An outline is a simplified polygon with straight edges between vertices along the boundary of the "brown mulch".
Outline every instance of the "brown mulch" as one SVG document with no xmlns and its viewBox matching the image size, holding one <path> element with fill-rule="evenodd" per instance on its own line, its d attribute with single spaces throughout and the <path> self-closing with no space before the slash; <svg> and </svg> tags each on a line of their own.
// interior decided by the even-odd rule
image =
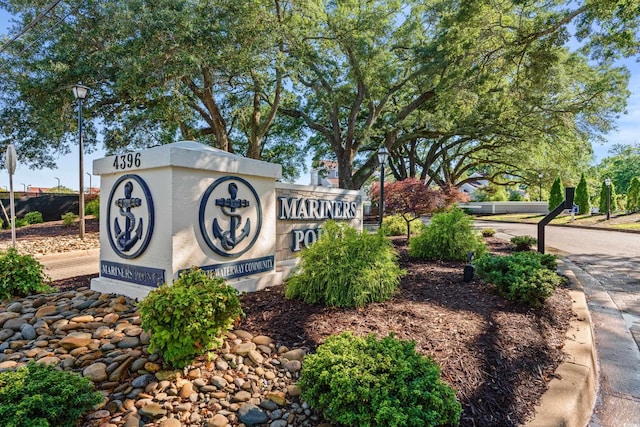
<svg viewBox="0 0 640 427">
<path fill-rule="evenodd" d="M 369 305 L 364 309 L 339 309 L 284 299 L 283 285 L 240 296 L 246 316 L 239 327 L 252 333 L 270 336 L 279 344 L 291 347 L 307 347 L 311 352 L 330 335 L 348 330 L 358 334 L 374 333 L 385 336 L 392 331 L 399 339 L 415 340 L 418 352 L 433 358 L 441 367 L 442 377 L 454 387 L 463 406 L 461 426 L 516 426 L 531 418 L 534 407 L 546 389 L 555 369 L 564 357 L 562 350 L 565 333 L 572 315 L 570 298 L 566 290 L 559 288 L 541 309 L 528 309 L 497 296 L 491 286 L 476 278 L 471 283 L 464 283 L 462 273 L 465 262 L 434 262 L 409 259 L 405 239 L 395 239 L 394 243 L 399 251 L 401 266 L 409 272 L 401 281 L 400 290 L 391 301 Z M 64 290 L 87 285 L 93 274 L 52 283 Z M 491 237 L 488 241 L 491 252 L 499 254 L 511 253 L 511 244 Z"/>
<path fill-rule="evenodd" d="M 77 224 L 70 226 L 65 226 L 62 220 L 52 221 L 34 224 L 28 226 L 16 228 L 16 239 L 35 239 L 41 237 L 68 236 L 76 236 L 78 233 L 78 228 Z M 99 232 L 99 220 L 92 217 L 90 218 L 85 218 L 85 232 L 88 233 Z M 11 239 L 11 229 L 6 229 L 4 230 L 0 230 L 0 240 Z"/>
</svg>

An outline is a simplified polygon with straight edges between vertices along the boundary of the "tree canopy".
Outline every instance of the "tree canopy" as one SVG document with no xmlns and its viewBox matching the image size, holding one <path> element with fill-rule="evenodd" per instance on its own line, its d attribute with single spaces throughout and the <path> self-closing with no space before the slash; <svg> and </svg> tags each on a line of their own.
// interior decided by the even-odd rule
<svg viewBox="0 0 640 427">
<path fill-rule="evenodd" d="M 411 177 L 445 188 L 472 180 L 478 171 L 493 183 L 521 181 L 535 186 L 539 170 L 556 177 L 559 168 L 576 170 L 589 162 L 590 144 L 612 129 L 616 115 L 624 111 L 629 71 L 612 65 L 617 58 L 637 54 L 639 5 L 623 0 L 536 1 L 436 0 L 180 0 L 74 0 L 58 4 L 47 13 L 46 25 L 37 25 L 12 43 L 5 42 L 0 60 L 0 129 L 3 141 L 15 141 L 20 158 L 34 166 L 51 166 L 57 153 L 66 152 L 75 132 L 74 101 L 68 88 L 79 81 L 92 88 L 86 103 L 87 144 L 96 143 L 98 131 L 108 152 L 118 152 L 191 138 L 248 157 L 282 163 L 287 177 L 294 179 L 306 154 L 339 162 L 340 188 L 360 188 L 377 168 L 377 149 L 384 144 L 391 153 L 390 168 L 397 181 Z M 46 9 L 42 0 L 0 0 L 0 4 L 17 17 L 16 33 Z M 571 30 L 580 42 L 579 50 L 567 48 Z"/>
<path fill-rule="evenodd" d="M 640 144 L 630 145 L 615 144 L 609 151 L 610 156 L 601 161 L 597 169 L 602 180 L 608 177 L 616 183 L 616 187 L 622 193 L 626 193 L 630 185 L 632 178 L 636 176 L 640 176 Z"/>
</svg>

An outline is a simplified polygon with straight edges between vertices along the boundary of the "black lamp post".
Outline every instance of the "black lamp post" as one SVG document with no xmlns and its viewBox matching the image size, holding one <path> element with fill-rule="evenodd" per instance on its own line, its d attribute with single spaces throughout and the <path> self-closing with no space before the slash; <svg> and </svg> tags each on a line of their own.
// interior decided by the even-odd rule
<svg viewBox="0 0 640 427">
<path fill-rule="evenodd" d="M 539 201 L 542 201 L 542 182 L 543 174 L 541 173 L 538 174 L 539 180 Z"/>
<path fill-rule="evenodd" d="M 57 195 L 60 195 L 60 178 L 56 177 L 54 177 L 57 181 Z"/>
<path fill-rule="evenodd" d="M 379 209 L 379 227 L 381 227 L 383 218 L 384 210 L 384 174 L 385 176 L 384 167 L 386 162 L 389 156 L 389 152 L 385 146 L 383 146 L 378 150 L 378 155 L 379 163 L 381 168 L 380 175 L 380 186 Z"/>
<path fill-rule="evenodd" d="M 605 183 L 607 187 L 607 220 L 610 220 L 611 197 L 611 179 L 606 177 L 605 182 Z"/>
<path fill-rule="evenodd" d="M 82 121 L 82 104 L 88 93 L 88 87 L 78 84 L 72 87 L 74 96 L 78 101 L 78 126 L 79 148 L 79 238 L 84 239 L 85 230 L 84 211 L 84 178 L 83 155 L 83 144 Z"/>
</svg>

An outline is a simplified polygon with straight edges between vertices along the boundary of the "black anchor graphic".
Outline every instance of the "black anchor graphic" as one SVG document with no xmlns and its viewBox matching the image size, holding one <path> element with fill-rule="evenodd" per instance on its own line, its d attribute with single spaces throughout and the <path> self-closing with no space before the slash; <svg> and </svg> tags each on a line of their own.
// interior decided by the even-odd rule
<svg viewBox="0 0 640 427">
<path fill-rule="evenodd" d="M 123 231 L 120 226 L 117 217 L 114 224 L 116 235 L 116 241 L 119 248 L 124 252 L 128 252 L 142 236 L 142 231 L 143 223 L 142 219 L 137 221 L 135 216 L 131 211 L 132 208 L 139 207 L 142 203 L 140 198 L 132 198 L 133 185 L 131 182 L 127 182 L 124 187 L 125 198 L 117 199 L 115 203 L 120 209 L 120 215 L 125 216 L 125 227 Z M 136 227 L 136 222 L 139 223 L 134 236 L 132 233 Z"/>
<path fill-rule="evenodd" d="M 220 206 L 224 215 L 230 217 L 230 230 L 223 231 L 215 218 L 213 222 L 213 235 L 220 240 L 222 247 L 226 250 L 231 250 L 249 234 L 251 225 L 249 217 L 239 235 L 236 235 L 236 231 L 240 226 L 242 221 L 241 216 L 234 211 L 238 208 L 250 206 L 250 201 L 243 199 L 237 199 L 238 186 L 233 182 L 228 185 L 228 191 L 231 197 L 226 199 L 220 198 L 215 200 L 215 205 Z"/>
</svg>

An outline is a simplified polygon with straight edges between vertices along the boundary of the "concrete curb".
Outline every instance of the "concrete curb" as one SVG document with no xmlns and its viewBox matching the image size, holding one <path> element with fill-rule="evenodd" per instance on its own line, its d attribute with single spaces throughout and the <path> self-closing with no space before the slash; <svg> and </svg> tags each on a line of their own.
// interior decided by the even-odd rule
<svg viewBox="0 0 640 427">
<path fill-rule="evenodd" d="M 527 427 L 584 427 L 589 423 L 595 402 L 598 384 L 597 358 L 595 349 L 591 317 L 589 312 L 583 287 L 575 272 L 581 269 L 566 258 L 559 261 L 559 271 L 569 279 L 571 286 L 569 292 L 572 299 L 572 309 L 578 318 L 572 321 L 566 334 L 565 349 L 567 356 L 554 373 L 558 376 L 552 380 L 535 409 L 535 415 L 533 420 L 523 425 Z"/>
</svg>

